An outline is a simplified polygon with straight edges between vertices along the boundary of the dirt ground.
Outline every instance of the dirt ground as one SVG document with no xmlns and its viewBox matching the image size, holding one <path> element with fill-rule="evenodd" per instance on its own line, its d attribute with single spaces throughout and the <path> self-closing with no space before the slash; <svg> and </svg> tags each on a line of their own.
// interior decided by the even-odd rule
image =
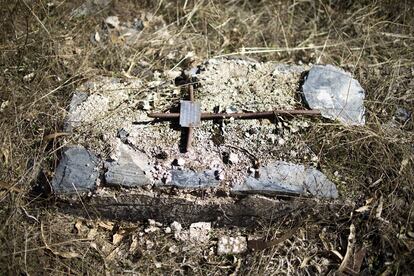
<svg viewBox="0 0 414 276">
<path fill-rule="evenodd" d="M 280 1 L 129 1 L 103 0 L 83 1 L 3 0 L 0 5 L 0 240 L 0 273 L 7 275 L 26 274 L 81 275 L 142 274 L 203 274 L 261 275 L 288 274 L 403 275 L 412 274 L 414 265 L 414 203 L 414 130 L 412 113 L 414 104 L 414 8 L 412 1 L 304 1 L 300 0 Z M 57 207 L 57 202 L 37 185 L 51 180 L 62 147 L 64 119 L 75 88 L 98 75 L 142 80 L 146 83 L 156 81 L 158 74 L 167 74 L 178 68 L 187 69 L 209 58 L 238 56 L 261 61 L 271 61 L 308 66 L 319 63 L 336 65 L 352 73 L 366 90 L 366 125 L 362 127 L 346 127 L 324 120 L 315 120 L 302 138 L 317 155 L 317 166 L 333 179 L 346 203 L 343 208 L 328 209 L 313 203 L 272 223 L 264 222 L 253 228 L 212 228 L 209 239 L 198 244 L 178 237 L 167 226 L 153 222 L 128 222 L 91 219 L 64 214 Z M 216 251 L 218 241 L 223 235 L 260 237 L 270 242 L 265 250 L 249 250 L 242 254 L 219 255 Z M 109 26 L 117 22 L 104 22 L 110 16 L 118 16 L 123 28 L 115 30 Z"/>
</svg>

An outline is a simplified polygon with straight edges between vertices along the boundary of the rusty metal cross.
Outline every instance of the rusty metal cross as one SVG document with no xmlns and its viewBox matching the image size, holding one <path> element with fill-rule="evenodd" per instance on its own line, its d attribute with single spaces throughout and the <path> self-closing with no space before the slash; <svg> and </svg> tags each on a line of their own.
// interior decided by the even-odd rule
<svg viewBox="0 0 414 276">
<path fill-rule="evenodd" d="M 151 113 L 147 115 L 150 117 L 165 120 L 175 120 L 179 119 L 180 126 L 184 128 L 188 128 L 185 150 L 186 152 L 191 148 L 193 133 L 193 128 L 200 125 L 201 120 L 210 120 L 231 118 L 238 119 L 256 119 L 271 118 L 277 116 L 295 116 L 299 115 L 306 116 L 318 116 L 321 114 L 319 110 L 298 109 L 284 110 L 275 110 L 263 112 L 252 112 L 248 113 L 244 112 L 238 113 L 201 113 L 201 107 L 199 103 L 195 102 L 194 97 L 194 88 L 191 82 L 188 86 L 188 90 L 189 100 L 180 100 L 180 113 Z"/>
</svg>

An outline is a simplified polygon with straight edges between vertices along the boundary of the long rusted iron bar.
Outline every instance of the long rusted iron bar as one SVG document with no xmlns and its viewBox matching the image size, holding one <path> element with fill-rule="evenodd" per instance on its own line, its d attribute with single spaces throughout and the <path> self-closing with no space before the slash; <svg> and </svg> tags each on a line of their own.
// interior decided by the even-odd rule
<svg viewBox="0 0 414 276">
<path fill-rule="evenodd" d="M 319 110 L 276 110 L 272 111 L 262 112 L 240 113 L 201 113 L 201 119 L 203 120 L 226 119 L 226 118 L 245 119 L 255 119 L 268 118 L 274 116 L 281 116 L 285 115 L 292 116 L 300 115 L 305 116 L 318 116 L 321 114 Z M 179 113 L 151 113 L 147 115 L 152 118 L 165 119 L 179 119 L 180 115 Z"/>
<path fill-rule="evenodd" d="M 187 153 L 191 147 L 192 143 L 193 131 L 193 127 L 189 126 L 191 127 L 188 127 L 187 140 L 186 147 L 185 149 Z M 194 94 L 193 85 L 190 83 L 188 87 L 189 99 L 192 102 L 194 102 Z M 179 116 L 179 113 L 178 114 Z"/>
</svg>

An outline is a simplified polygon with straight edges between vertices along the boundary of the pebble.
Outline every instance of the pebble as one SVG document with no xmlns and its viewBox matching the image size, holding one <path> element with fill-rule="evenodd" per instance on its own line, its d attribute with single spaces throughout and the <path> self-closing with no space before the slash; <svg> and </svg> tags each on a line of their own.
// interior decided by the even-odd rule
<svg viewBox="0 0 414 276">
<path fill-rule="evenodd" d="M 32 81 L 35 75 L 33 72 L 31 73 L 30 73 L 24 76 L 23 79 L 24 82 L 28 82 Z"/>
<path fill-rule="evenodd" d="M 175 245 L 174 245 L 170 247 L 169 250 L 170 253 L 178 253 L 178 251 L 179 251 L 177 246 Z"/>
<path fill-rule="evenodd" d="M 189 231 L 189 235 L 190 241 L 194 242 L 203 243 L 207 242 L 209 239 L 209 233 L 211 230 L 211 223 L 209 222 L 198 222 L 190 225 Z"/>
<path fill-rule="evenodd" d="M 171 229 L 174 233 L 174 235 L 175 239 L 180 240 L 181 238 L 182 225 L 178 222 L 174 221 L 175 222 L 171 223 L 170 227 Z"/>
<path fill-rule="evenodd" d="M 171 70 L 167 71 L 166 70 L 165 74 L 168 79 L 173 80 L 181 76 L 181 71 L 177 70 L 169 71 Z"/>
<path fill-rule="evenodd" d="M 239 159 L 238 155 L 234 153 L 230 153 L 229 156 L 229 161 L 231 164 L 235 164 L 239 163 L 240 160 Z"/>
<path fill-rule="evenodd" d="M 141 109 L 146 110 L 150 110 L 151 108 L 150 102 L 148 100 L 145 100 L 141 101 Z"/>
<path fill-rule="evenodd" d="M 115 29 L 119 28 L 119 26 L 120 22 L 118 17 L 116 16 L 110 16 L 106 18 L 104 22 L 110 27 Z"/>
<path fill-rule="evenodd" d="M 98 43 L 102 40 L 101 39 L 99 32 L 97 32 L 94 34 L 94 38 L 95 42 L 99 42 Z"/>
<path fill-rule="evenodd" d="M 145 244 L 146 242 L 146 247 L 148 250 L 153 248 L 154 246 L 154 242 L 150 241 L 151 240 L 146 240 Z"/>
<path fill-rule="evenodd" d="M 400 107 L 399 106 L 395 112 L 394 117 L 398 122 L 403 123 L 404 123 L 410 119 L 411 115 L 411 113 L 407 110 L 403 108 Z"/>
<path fill-rule="evenodd" d="M 177 158 L 175 163 L 179 166 L 184 166 L 185 162 L 186 161 L 182 158 Z"/>
</svg>

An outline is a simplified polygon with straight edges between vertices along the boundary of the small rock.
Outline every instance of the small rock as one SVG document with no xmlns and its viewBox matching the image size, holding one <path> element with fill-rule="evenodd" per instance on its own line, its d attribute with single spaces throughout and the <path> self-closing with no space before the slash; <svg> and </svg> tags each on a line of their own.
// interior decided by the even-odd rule
<svg viewBox="0 0 414 276">
<path fill-rule="evenodd" d="M 215 172 L 216 179 L 222 181 L 220 180 L 224 180 L 225 179 L 225 175 L 223 171 L 217 170 Z"/>
<path fill-rule="evenodd" d="M 154 242 L 150 241 L 152 240 L 147 240 L 145 241 L 146 247 L 148 250 L 149 250 L 153 248 L 154 246 Z"/>
<path fill-rule="evenodd" d="M 93 41 L 98 43 L 102 40 L 101 39 L 99 32 L 95 32 L 95 34 L 93 36 Z"/>
<path fill-rule="evenodd" d="M 278 140 L 278 144 L 281 146 L 285 144 L 286 143 L 284 139 L 283 138 L 279 138 Z"/>
<path fill-rule="evenodd" d="M 7 100 L 3 102 L 0 104 L 0 112 L 3 112 L 8 105 L 9 105 L 9 101 Z"/>
<path fill-rule="evenodd" d="M 24 76 L 23 79 L 24 82 L 28 82 L 32 81 L 35 75 L 33 72 L 31 73 L 30 73 Z"/>
<path fill-rule="evenodd" d="M 237 108 L 233 106 L 230 106 L 226 108 L 225 111 L 227 113 L 231 114 L 232 113 L 236 113 L 237 112 Z"/>
<path fill-rule="evenodd" d="M 140 102 L 140 106 L 139 106 L 142 110 L 146 110 L 147 111 L 151 109 L 152 108 L 150 102 L 148 100 L 144 100 Z"/>
<path fill-rule="evenodd" d="M 229 156 L 229 161 L 231 164 L 235 164 L 239 163 L 240 160 L 239 159 L 238 155 L 234 153 L 230 153 Z"/>
<path fill-rule="evenodd" d="M 175 222 L 171 223 L 170 227 L 171 229 L 174 233 L 174 238 L 177 240 L 182 240 L 183 238 L 183 236 L 181 232 L 182 232 L 182 226 L 179 222 L 173 221 Z"/>
<path fill-rule="evenodd" d="M 184 166 L 185 162 L 186 161 L 182 158 L 177 158 L 179 159 L 175 159 L 174 163 L 178 166 Z"/>
<path fill-rule="evenodd" d="M 209 239 L 209 235 L 211 228 L 211 223 L 209 222 L 198 222 L 190 225 L 189 234 L 190 241 L 194 242 L 203 243 L 207 242 Z"/>
<path fill-rule="evenodd" d="M 144 22 L 140 19 L 134 18 L 132 25 L 132 26 L 135 30 L 140 31 L 144 29 Z"/>
<path fill-rule="evenodd" d="M 345 125 L 365 125 L 365 113 L 364 100 L 365 94 L 364 90 L 356 79 L 352 78 L 351 74 L 341 69 L 331 65 L 314 65 L 311 69 L 302 86 L 304 97 L 310 108 L 320 110 L 323 117 L 333 119 L 337 119 Z"/>
<path fill-rule="evenodd" d="M 117 133 L 117 137 L 121 139 L 120 140 L 124 143 L 126 142 L 129 135 L 129 133 L 123 128 L 122 128 L 118 130 Z"/>
<path fill-rule="evenodd" d="M 175 245 L 174 245 L 169 248 L 169 252 L 174 253 L 178 253 L 179 251 L 177 246 Z"/>
<path fill-rule="evenodd" d="M 120 28 L 119 27 L 120 22 L 118 16 L 110 16 L 106 18 L 104 22 L 110 27 L 116 29 Z"/>
<path fill-rule="evenodd" d="M 182 71 L 176 70 L 172 70 L 174 71 L 168 70 L 170 71 L 166 71 L 165 74 L 167 78 L 171 80 L 175 80 L 176 78 L 180 77 L 182 73 L 180 72 Z"/>
<path fill-rule="evenodd" d="M 152 219 L 148 219 L 149 225 L 154 226 L 161 227 L 162 225 L 163 224 Z"/>
<path fill-rule="evenodd" d="M 158 232 L 160 229 L 161 228 L 151 225 L 145 229 L 144 230 L 145 233 L 149 233 Z"/>
<path fill-rule="evenodd" d="M 411 112 L 403 108 L 400 107 L 399 106 L 395 112 L 394 117 L 396 121 L 403 124 L 409 120 L 411 116 Z"/>
<path fill-rule="evenodd" d="M 69 193 L 88 192 L 95 189 L 99 176 L 99 169 L 100 163 L 98 158 L 93 154 L 81 146 L 74 146 L 63 149 L 63 155 L 56 170 L 55 175 L 52 181 L 52 187 L 55 193 Z"/>
<path fill-rule="evenodd" d="M 236 254 L 240 254 L 246 251 L 247 249 L 247 238 L 242 236 L 236 237 L 223 236 L 219 238 L 217 249 L 217 254 L 220 255 Z"/>
<path fill-rule="evenodd" d="M 172 231 L 173 230 L 169 227 L 166 227 L 164 230 L 164 231 L 166 234 L 170 234 Z"/>
</svg>

